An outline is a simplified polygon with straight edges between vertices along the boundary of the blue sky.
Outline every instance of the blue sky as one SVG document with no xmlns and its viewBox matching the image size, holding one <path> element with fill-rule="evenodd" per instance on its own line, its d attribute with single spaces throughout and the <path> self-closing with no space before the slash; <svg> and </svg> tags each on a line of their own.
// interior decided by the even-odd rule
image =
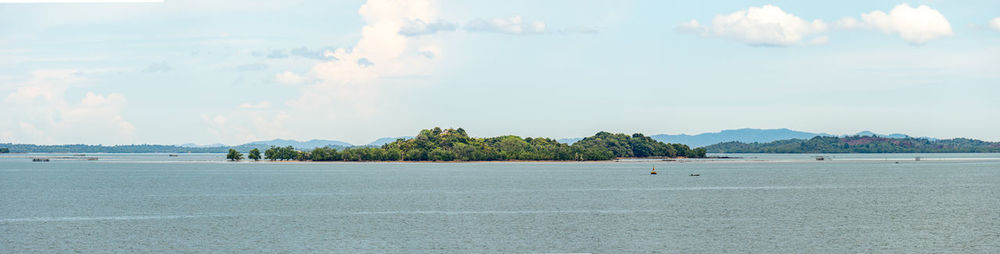
<svg viewBox="0 0 1000 254">
<path fill-rule="evenodd" d="M 0 142 L 56 144 L 209 143 L 233 144 L 276 138 L 341 140 L 361 144 L 380 137 L 414 135 L 417 130 L 434 126 L 466 128 L 475 137 L 511 134 L 525 136 L 574 137 L 591 135 L 597 131 L 691 134 L 737 128 L 783 128 L 846 135 L 864 130 L 944 138 L 967 137 L 1000 142 L 1000 5 L 997 1 L 709 1 L 280 1 L 168 1 L 148 3 L 12 3 L 25 1 L 0 0 L 0 116 Z"/>
</svg>

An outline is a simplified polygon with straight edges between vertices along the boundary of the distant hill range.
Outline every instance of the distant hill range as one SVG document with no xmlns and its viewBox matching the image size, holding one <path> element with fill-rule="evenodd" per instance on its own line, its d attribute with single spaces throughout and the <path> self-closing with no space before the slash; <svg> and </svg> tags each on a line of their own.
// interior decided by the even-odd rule
<svg viewBox="0 0 1000 254">
<path fill-rule="evenodd" d="M 687 145 L 691 147 L 707 147 L 709 152 L 768 152 L 783 153 L 828 151 L 833 152 L 841 151 L 866 152 L 930 152 L 934 151 L 953 152 L 992 152 L 997 143 L 968 139 L 939 140 L 932 138 L 914 138 L 904 134 L 878 134 L 868 131 L 863 131 L 851 136 L 836 136 L 824 133 L 814 133 L 783 129 L 755 129 L 745 128 L 693 135 L 682 134 L 678 135 L 660 134 L 649 136 L 657 141 Z M 263 150 L 272 146 L 291 146 L 300 150 L 309 150 L 320 147 L 342 148 L 359 146 L 347 142 L 332 140 L 318 140 L 300 141 L 284 139 L 265 140 L 234 146 L 227 146 L 222 144 L 200 145 L 193 144 L 171 145 L 120 145 L 110 146 L 73 144 L 67 145 L 0 144 L 0 148 L 8 148 L 10 152 L 21 153 L 35 152 L 40 153 L 223 153 L 231 149 L 246 151 L 255 148 Z M 404 136 L 402 137 L 383 137 L 363 146 L 378 147 L 401 138 L 409 139 L 414 137 Z M 830 139 L 820 139 L 813 141 L 814 137 L 844 138 L 848 148 L 838 150 L 828 147 L 836 144 L 843 147 L 843 143 L 837 143 Z M 848 141 L 854 137 L 880 138 L 878 142 L 861 141 Z M 570 144 L 577 142 L 583 138 L 562 138 L 558 142 Z M 815 142 L 821 142 L 824 148 L 793 148 L 797 145 L 822 145 Z M 863 142 L 866 146 L 883 146 L 880 148 L 863 148 L 852 147 L 859 142 Z M 889 148 L 886 143 L 901 146 L 897 148 Z"/>
<path fill-rule="evenodd" d="M 791 130 L 786 128 L 778 129 L 760 129 L 745 128 L 741 129 L 725 130 L 719 132 L 705 133 L 694 135 L 681 134 L 677 135 L 664 134 L 660 134 L 649 136 L 656 140 L 667 143 L 676 143 L 683 144 L 693 147 L 703 147 L 724 142 L 763 143 L 782 140 L 797 139 L 808 139 L 819 136 L 837 136 L 832 134 L 822 133 L 815 133 Z M 891 138 L 909 138 L 910 136 L 903 134 L 877 134 L 870 131 L 863 131 L 856 134 L 858 136 L 873 136 Z M 583 138 L 564 138 L 558 140 L 559 142 L 571 144 Z M 932 138 L 926 138 L 930 140 L 937 140 Z"/>
<path fill-rule="evenodd" d="M 315 139 L 307 141 L 300 141 L 284 139 L 273 139 L 275 140 L 261 141 L 257 141 L 248 143 L 247 145 L 255 145 L 274 146 L 283 147 L 288 146 L 292 146 L 299 149 L 311 149 L 319 147 L 350 147 L 355 145 L 346 142 L 333 140 L 321 140 Z"/>
<path fill-rule="evenodd" d="M 1000 142 L 990 142 L 963 138 L 935 140 L 937 139 L 904 137 L 895 139 L 890 135 L 883 136 L 875 135 L 864 136 L 860 135 L 842 137 L 818 136 L 808 139 L 792 139 L 775 141 L 763 143 L 747 143 L 735 141 L 716 144 L 705 147 L 708 152 L 713 153 L 993 153 L 1000 152 Z"/>
<path fill-rule="evenodd" d="M 690 147 L 702 147 L 718 143 L 734 141 L 749 143 L 756 142 L 768 142 L 789 139 L 806 139 L 818 136 L 831 136 L 833 135 L 822 133 L 813 133 L 797 131 L 786 129 L 757 129 L 743 128 L 745 129 L 725 130 L 713 133 L 704 133 L 695 135 L 679 134 L 681 135 L 660 134 L 649 136 L 655 140 L 667 143 L 676 143 L 688 145 Z M 560 142 L 571 144 L 583 138 L 565 138 L 557 140 Z"/>
<path fill-rule="evenodd" d="M 232 146 L 221 144 L 198 145 L 192 143 L 177 145 L 154 145 L 150 144 L 128 145 L 115 145 L 111 146 L 74 144 L 62 145 L 45 145 L 0 143 L 0 148 L 7 148 L 10 152 L 19 153 L 226 153 L 230 148 L 245 152 L 255 148 L 264 150 L 272 146 L 284 147 L 291 146 L 300 150 L 309 150 L 320 147 L 343 148 L 356 146 L 347 142 L 332 140 L 318 140 L 300 141 L 284 139 L 275 139 L 264 141 L 256 141 L 240 145 Z M 408 139 L 413 137 L 386 138 L 377 139 L 377 140 L 365 146 L 378 146 L 395 141 L 400 138 Z"/>
<path fill-rule="evenodd" d="M 813 133 L 790 130 L 791 129 L 757 129 L 743 128 L 745 129 L 725 130 L 713 133 L 705 133 L 694 135 L 685 135 L 687 134 L 674 135 L 662 134 L 650 136 L 655 140 L 668 143 L 679 143 L 687 145 L 691 147 L 702 147 L 723 142 L 728 142 L 733 141 L 749 143 L 756 142 L 768 142 L 789 139 L 806 139 L 818 136 L 831 136 L 830 134 L 820 133 Z"/>
<path fill-rule="evenodd" d="M 405 136 L 401 137 L 388 137 L 380 138 L 366 145 L 366 146 L 375 147 L 380 147 L 385 144 L 393 142 L 399 139 L 403 139 L 408 140 L 414 138 L 411 136 Z"/>
</svg>

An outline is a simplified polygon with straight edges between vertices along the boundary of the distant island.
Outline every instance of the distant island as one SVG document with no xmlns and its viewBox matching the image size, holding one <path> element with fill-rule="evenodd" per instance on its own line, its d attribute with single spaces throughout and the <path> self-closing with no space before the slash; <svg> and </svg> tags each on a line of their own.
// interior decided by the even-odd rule
<svg viewBox="0 0 1000 254">
<path fill-rule="evenodd" d="M 713 153 L 995 153 L 1000 152 L 1000 142 L 990 142 L 965 138 L 947 139 L 938 139 L 903 137 L 888 137 L 873 134 L 869 136 L 856 135 L 843 137 L 819 136 L 808 139 L 792 139 L 761 143 L 725 142 L 706 146 L 707 151 Z"/>
<path fill-rule="evenodd" d="M 511 161 L 515 160 L 538 161 L 585 161 L 608 160 L 619 158 L 673 157 L 702 158 L 706 156 L 706 150 L 702 148 L 691 149 L 687 145 L 662 143 L 638 133 L 630 135 L 601 132 L 569 145 L 550 138 L 523 138 L 511 135 L 487 138 L 469 137 L 464 129 L 443 129 L 436 127 L 432 129 L 421 130 L 416 137 L 408 139 L 399 139 L 378 147 L 353 147 L 341 149 L 326 147 L 317 148 L 307 151 L 299 151 L 290 146 L 282 147 L 275 146 L 265 149 L 263 159 L 270 160 L 325 161 Z M 242 160 L 242 153 L 232 149 L 226 157 L 232 160 Z M 251 150 L 251 157 L 260 152 Z"/>
<path fill-rule="evenodd" d="M 1000 142 L 992 142 L 962 138 L 953 139 L 917 138 L 902 134 L 878 134 L 868 131 L 846 136 L 835 136 L 830 134 L 805 132 L 786 129 L 749 129 L 745 128 L 693 135 L 672 135 L 660 134 L 648 136 L 637 134 L 632 136 L 603 132 L 588 139 L 593 140 L 600 136 L 620 142 L 637 138 L 668 144 L 675 153 L 658 153 L 670 157 L 677 156 L 692 157 L 684 152 L 692 147 L 704 147 L 706 152 L 713 153 L 956 153 L 975 153 L 1000 152 Z M 87 145 L 83 144 L 47 145 L 0 143 L 0 153 L 226 153 L 230 150 L 246 152 L 256 149 L 260 152 L 273 148 L 281 148 L 285 150 L 310 152 L 317 148 L 337 150 L 339 154 L 348 150 L 348 160 L 354 160 L 352 153 L 359 153 L 367 148 L 387 149 L 386 145 L 394 144 L 395 148 L 408 151 L 407 142 L 425 142 L 413 141 L 416 137 L 404 136 L 396 138 L 380 138 L 365 145 L 353 145 L 344 141 L 315 139 L 306 141 L 279 139 L 249 142 L 245 144 L 228 146 L 220 144 L 206 145 L 187 144 L 181 145 L 136 144 L 130 145 Z M 547 139 L 523 138 L 530 146 L 543 140 L 558 143 L 556 150 L 571 149 L 573 154 L 588 158 L 598 158 L 603 156 L 584 156 L 588 151 L 579 149 L 594 146 L 593 144 L 576 144 L 586 138 Z M 530 159 L 530 155 L 513 155 L 509 152 L 500 157 L 489 151 L 496 151 L 494 147 L 456 160 L 509 160 Z M 607 145 L 613 156 L 625 158 L 646 156 L 643 151 L 635 151 L 630 155 L 614 145 Z M 491 145 L 507 136 L 492 138 L 477 139 L 456 147 L 464 149 L 464 145 Z M 463 152 L 448 144 L 437 144 L 445 149 L 435 154 L 447 157 L 449 152 L 456 154 Z M 538 158 L 565 158 L 565 153 L 559 156 L 546 155 Z M 322 149 L 316 159 L 327 160 Z M 433 149 L 426 151 L 428 158 Z M 417 151 L 413 156 L 422 157 Z"/>
<path fill-rule="evenodd" d="M 225 153 L 228 149 L 249 150 L 254 148 L 265 149 L 271 145 L 261 144 L 248 144 L 236 146 L 191 147 L 171 145 L 154 145 L 150 144 L 130 145 L 115 145 L 111 146 L 97 145 L 74 144 L 66 145 L 48 145 L 22 144 L 0 143 L 0 149 L 4 149 L 11 153 Z"/>
</svg>

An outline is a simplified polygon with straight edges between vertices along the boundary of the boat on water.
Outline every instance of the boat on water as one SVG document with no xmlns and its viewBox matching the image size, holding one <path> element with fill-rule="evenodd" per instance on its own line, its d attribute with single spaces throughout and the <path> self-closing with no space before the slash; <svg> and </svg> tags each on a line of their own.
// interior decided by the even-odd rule
<svg viewBox="0 0 1000 254">
<path fill-rule="evenodd" d="M 32 158 L 32 161 L 35 162 L 48 162 L 51 160 L 48 158 Z"/>
<path fill-rule="evenodd" d="M 691 174 L 688 176 L 700 176 L 700 174 Z"/>
<path fill-rule="evenodd" d="M 655 166 L 650 173 L 652 175 L 657 175 L 657 172 L 655 170 Z"/>
</svg>

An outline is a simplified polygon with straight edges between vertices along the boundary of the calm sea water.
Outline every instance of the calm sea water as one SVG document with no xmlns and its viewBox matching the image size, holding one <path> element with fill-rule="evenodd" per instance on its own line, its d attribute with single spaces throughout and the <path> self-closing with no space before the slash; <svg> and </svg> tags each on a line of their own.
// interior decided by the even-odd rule
<svg viewBox="0 0 1000 254">
<path fill-rule="evenodd" d="M 571 163 L 225 163 L 222 154 L 182 154 L 177 158 L 161 154 L 117 155 L 97 154 L 98 161 L 54 160 L 48 163 L 32 162 L 30 154 L 0 156 L 0 253 L 42 252 L 382 252 L 403 253 L 448 252 L 796 252 L 949 252 L 1000 253 L 1000 154 L 951 154 L 829 155 L 831 160 L 815 161 L 811 155 L 739 155 L 744 159 L 709 161 L 638 161 Z M 652 177 L 648 171 L 655 166 L 660 174 Z"/>
</svg>

